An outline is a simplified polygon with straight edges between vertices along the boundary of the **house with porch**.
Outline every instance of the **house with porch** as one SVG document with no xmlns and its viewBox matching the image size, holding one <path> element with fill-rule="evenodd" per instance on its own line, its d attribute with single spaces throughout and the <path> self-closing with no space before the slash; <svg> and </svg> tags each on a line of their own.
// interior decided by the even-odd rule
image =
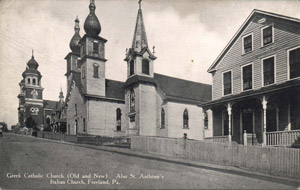
<svg viewBox="0 0 300 190">
<path fill-rule="evenodd" d="M 234 141 L 241 144 L 245 143 L 253 145 L 260 145 L 287 146 L 291 145 L 298 135 L 300 137 L 300 24 L 299 19 L 259 10 L 253 10 L 225 48 L 209 68 L 208 72 L 212 74 L 213 79 L 212 90 L 212 101 L 201 104 L 202 107 L 213 112 L 212 123 L 213 138 L 229 142 Z"/>
</svg>

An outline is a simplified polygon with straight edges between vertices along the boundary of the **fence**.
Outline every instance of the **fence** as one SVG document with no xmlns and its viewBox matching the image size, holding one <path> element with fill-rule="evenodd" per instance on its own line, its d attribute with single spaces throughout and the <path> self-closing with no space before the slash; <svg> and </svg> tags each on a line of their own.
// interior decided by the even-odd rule
<svg viewBox="0 0 300 190">
<path fill-rule="evenodd" d="M 291 146 L 293 142 L 294 143 L 298 136 L 300 136 L 300 130 L 294 130 L 290 131 L 282 131 L 268 132 L 266 133 L 267 141 L 267 145 L 270 146 Z"/>
<path fill-rule="evenodd" d="M 228 165 L 242 167 L 253 170 L 272 174 L 292 176 L 300 176 L 300 149 L 285 148 L 279 147 L 263 147 L 253 146 L 233 145 L 225 143 L 224 144 L 180 139 L 172 139 L 155 137 L 135 136 L 131 138 L 131 149 L 149 153 L 157 154 L 175 158 L 180 158 L 215 163 Z"/>
<path fill-rule="evenodd" d="M 214 142 L 221 143 L 225 143 L 229 142 L 228 137 L 229 136 L 216 136 L 212 137 L 206 137 L 204 140 L 207 142 Z"/>
</svg>

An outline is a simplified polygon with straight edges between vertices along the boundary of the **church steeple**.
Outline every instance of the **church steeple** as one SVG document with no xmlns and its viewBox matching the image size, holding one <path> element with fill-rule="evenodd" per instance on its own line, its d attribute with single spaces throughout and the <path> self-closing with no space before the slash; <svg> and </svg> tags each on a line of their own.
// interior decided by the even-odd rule
<svg viewBox="0 0 300 190">
<path fill-rule="evenodd" d="M 134 35 L 132 44 L 132 48 L 136 51 L 140 52 L 143 48 L 148 47 L 147 36 L 146 37 L 146 32 L 144 24 L 142 12 L 141 5 L 141 0 L 139 0 L 139 8 L 136 23 Z"/>
<path fill-rule="evenodd" d="M 71 50 L 72 50 L 73 53 L 75 53 L 79 54 L 80 52 L 80 47 L 79 42 L 81 38 L 80 34 L 78 33 L 80 32 L 79 21 L 78 17 L 76 17 L 75 22 L 75 24 L 74 29 L 75 33 L 72 38 L 69 45 Z"/>
<path fill-rule="evenodd" d="M 84 29 L 87 35 L 91 37 L 95 37 L 99 35 L 101 31 L 101 26 L 99 21 L 96 15 L 95 16 L 95 11 L 96 7 L 94 1 L 95 0 L 90 0 L 90 4 L 89 6 L 90 12 L 85 21 L 84 25 Z"/>
</svg>

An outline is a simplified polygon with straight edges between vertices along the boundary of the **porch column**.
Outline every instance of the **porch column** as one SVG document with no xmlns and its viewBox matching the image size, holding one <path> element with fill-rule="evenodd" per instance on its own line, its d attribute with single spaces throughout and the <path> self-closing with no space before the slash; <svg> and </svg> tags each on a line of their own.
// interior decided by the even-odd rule
<svg viewBox="0 0 300 190">
<path fill-rule="evenodd" d="M 264 95 L 262 100 L 263 112 L 263 146 L 266 146 L 266 117 L 267 105 L 267 101 L 265 96 Z"/>
<path fill-rule="evenodd" d="M 232 140 L 231 129 L 231 116 L 232 112 L 230 111 L 232 110 L 231 105 L 229 102 L 227 106 L 228 118 L 228 139 L 230 144 Z"/>
<path fill-rule="evenodd" d="M 288 131 L 291 131 L 291 111 L 290 106 L 290 102 L 288 99 L 288 129 L 287 127 Z"/>
<path fill-rule="evenodd" d="M 205 140 L 205 119 L 206 113 L 205 115 L 206 109 L 202 109 L 202 115 L 203 127 L 203 131 L 202 129 L 203 133 L 203 140 Z"/>
</svg>

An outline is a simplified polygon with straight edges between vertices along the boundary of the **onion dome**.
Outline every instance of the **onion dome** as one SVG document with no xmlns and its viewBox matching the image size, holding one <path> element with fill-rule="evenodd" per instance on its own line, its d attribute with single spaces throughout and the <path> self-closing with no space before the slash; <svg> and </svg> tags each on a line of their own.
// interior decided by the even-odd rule
<svg viewBox="0 0 300 190">
<path fill-rule="evenodd" d="M 95 11 L 96 7 L 94 3 L 94 0 L 90 0 L 90 4 L 89 6 L 90 12 L 85 21 L 84 25 L 84 29 L 87 35 L 91 37 L 95 37 L 99 35 L 101 30 L 101 26 L 99 21 L 96 15 L 95 16 Z"/>
<path fill-rule="evenodd" d="M 79 25 L 79 21 L 78 17 L 76 17 L 75 22 L 75 24 L 74 29 L 75 33 L 72 38 L 69 45 L 71 50 L 72 50 L 72 52 L 76 53 L 80 53 L 80 47 L 79 42 L 81 38 L 80 34 L 79 33 L 80 29 Z"/>
<path fill-rule="evenodd" d="M 39 65 L 34 58 L 33 54 L 30 60 L 29 60 L 27 64 L 28 68 L 30 68 L 37 69 Z"/>
</svg>

